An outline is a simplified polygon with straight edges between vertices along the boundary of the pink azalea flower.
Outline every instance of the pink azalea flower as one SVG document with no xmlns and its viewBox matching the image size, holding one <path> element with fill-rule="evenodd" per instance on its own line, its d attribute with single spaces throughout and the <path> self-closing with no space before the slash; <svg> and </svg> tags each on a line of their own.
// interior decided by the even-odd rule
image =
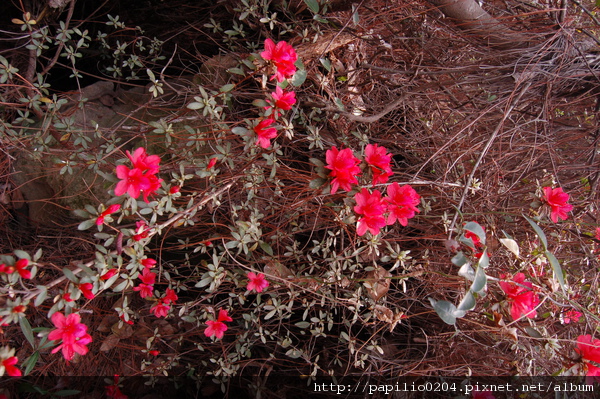
<svg viewBox="0 0 600 399">
<path fill-rule="evenodd" d="M 571 322 L 575 323 L 579 321 L 579 320 L 583 315 L 582 313 L 573 309 L 571 309 L 561 314 L 561 317 L 560 317 L 562 324 L 570 324 Z"/>
<path fill-rule="evenodd" d="M 330 176 L 333 177 L 331 183 L 331 194 L 334 194 L 340 186 L 346 191 L 350 191 L 352 188 L 352 184 L 357 184 L 358 182 L 356 178 L 361 172 L 360 168 L 356 165 L 360 164 L 360 160 L 354 156 L 351 149 L 347 148 L 340 151 L 335 146 L 326 152 L 326 158 L 327 164 L 324 168 L 331 169 Z"/>
<path fill-rule="evenodd" d="M 362 190 L 354 196 L 354 198 L 357 204 L 354 208 L 355 212 L 360 215 L 364 215 L 357 221 L 357 233 L 360 237 L 365 234 L 367 230 L 371 232 L 371 234 L 375 235 L 379 234 L 381 228 L 386 225 L 386 221 L 383 215 L 386 211 L 386 204 L 382 201 L 381 194 L 377 189 L 372 194 L 366 188 L 362 188 Z"/>
<path fill-rule="evenodd" d="M 143 258 L 145 259 L 141 259 L 140 262 L 144 267 L 148 269 L 152 268 L 156 265 L 157 261 L 153 259 L 149 258 Z"/>
<path fill-rule="evenodd" d="M 277 129 L 269 126 L 275 122 L 273 119 L 264 119 L 257 124 L 254 128 L 254 132 L 257 134 L 258 138 L 256 143 L 262 148 L 268 148 L 271 144 L 270 139 L 277 137 Z"/>
<path fill-rule="evenodd" d="M 577 340 L 577 346 L 576 351 L 581 355 L 582 359 L 586 361 L 585 365 L 587 368 L 587 377 L 600 377 L 600 367 L 595 365 L 600 363 L 600 340 L 596 339 L 593 339 L 591 335 L 580 335 Z"/>
<path fill-rule="evenodd" d="M 159 299 L 157 303 L 157 304 L 152 307 L 151 307 L 150 311 L 154 313 L 154 315 L 158 318 L 162 317 L 166 317 L 170 308 L 170 305 L 165 304 L 162 299 Z"/>
<path fill-rule="evenodd" d="M 48 336 L 48 340 L 57 340 L 62 339 L 62 344 L 53 349 L 51 353 L 55 353 L 62 348 L 62 353 L 67 362 L 73 359 L 75 352 L 84 355 L 89 351 L 86 345 L 92 342 L 92 338 L 87 332 L 87 326 L 80 322 L 80 318 L 79 314 L 73 313 L 66 317 L 61 312 L 57 312 L 52 315 L 51 319 L 56 328 Z"/>
<path fill-rule="evenodd" d="M 115 188 L 115 195 L 120 196 L 127 193 L 133 198 L 138 198 L 142 190 L 146 190 L 151 186 L 147 176 L 143 174 L 142 170 L 136 168 L 130 169 L 124 165 L 118 165 L 116 169 L 117 177 L 122 180 L 118 182 Z"/>
<path fill-rule="evenodd" d="M 166 304 L 173 304 L 178 300 L 178 296 L 176 295 L 175 291 L 169 288 L 167 288 L 166 291 L 163 301 Z"/>
<path fill-rule="evenodd" d="M 525 281 L 525 275 L 522 273 L 517 273 L 514 277 L 512 282 L 499 282 L 500 287 L 506 294 L 511 305 L 511 315 L 514 321 L 524 316 L 530 318 L 535 318 L 537 314 L 535 308 L 539 303 L 539 297 L 533 290 L 533 286 L 531 282 Z M 505 279 L 508 277 L 501 274 L 501 279 Z"/>
<path fill-rule="evenodd" d="M 277 46 L 271 39 L 265 39 L 265 50 L 260 54 L 263 59 L 272 61 L 276 68 L 275 74 L 272 78 L 276 78 L 278 82 L 280 82 L 294 75 L 296 71 L 296 66 L 294 65 L 297 60 L 297 55 L 293 47 L 284 41 L 277 42 Z"/>
<path fill-rule="evenodd" d="M 133 155 L 126 151 L 127 156 L 133 164 L 134 168 L 139 169 L 150 174 L 154 174 L 158 173 L 159 169 L 160 157 L 156 155 L 147 156 L 146 151 L 143 147 L 140 147 L 135 150 Z"/>
<path fill-rule="evenodd" d="M 22 376 L 22 374 L 20 370 L 15 366 L 18 362 L 18 358 L 14 356 L 12 356 L 2 361 L 2 365 L 4 368 L 8 376 L 19 377 L 17 376 Z"/>
<path fill-rule="evenodd" d="M 104 281 L 108 280 L 112 277 L 117 273 L 117 269 L 114 268 L 109 270 L 101 276 L 100 275 L 100 279 Z"/>
<path fill-rule="evenodd" d="M 214 157 L 209 160 L 209 161 L 206 168 L 208 170 L 212 169 L 216 164 L 217 163 L 217 159 L 218 158 Z"/>
<path fill-rule="evenodd" d="M 24 258 L 19 260 L 15 263 L 15 267 L 19 275 L 24 279 L 30 279 L 31 277 L 31 271 L 24 269 L 28 266 L 29 262 L 28 259 Z"/>
<path fill-rule="evenodd" d="M 116 212 L 121 208 L 121 204 L 114 204 L 110 206 L 103 212 L 102 212 L 96 220 L 96 225 L 100 225 L 104 223 L 105 219 L 105 217 Z"/>
<path fill-rule="evenodd" d="M 569 212 L 573 209 L 573 205 L 566 203 L 569 199 L 569 194 L 563 192 L 563 189 L 559 187 L 554 189 L 550 187 L 543 187 L 544 195 L 544 199 L 551 208 L 551 220 L 555 223 L 557 223 L 559 218 L 563 220 L 567 220 L 567 212 Z"/>
<path fill-rule="evenodd" d="M 148 237 L 149 235 L 149 229 L 145 228 L 147 227 L 146 222 L 142 220 L 143 221 L 137 221 L 136 224 L 136 233 L 133 237 L 134 241 L 139 241 Z"/>
<path fill-rule="evenodd" d="M 277 86 L 275 92 L 270 93 L 275 102 L 274 107 L 281 110 L 290 110 L 296 102 L 296 96 L 295 98 L 296 93 L 293 91 L 284 91 L 281 87 Z M 275 118 L 279 117 L 277 111 L 275 111 Z"/>
<path fill-rule="evenodd" d="M 224 336 L 224 332 L 228 329 L 228 326 L 223 322 L 228 321 L 234 321 L 228 314 L 227 310 L 220 309 L 218 317 L 216 321 L 212 320 L 207 320 L 206 324 L 209 326 L 204 330 L 204 334 L 208 337 L 214 336 L 218 339 L 220 339 Z"/>
<path fill-rule="evenodd" d="M 151 272 L 150 272 L 149 268 L 144 268 L 143 272 L 139 277 L 142 281 L 142 283 L 132 289 L 135 291 L 139 291 L 142 298 L 151 297 L 153 296 L 153 286 L 155 282 L 156 274 Z"/>
<path fill-rule="evenodd" d="M 387 220 L 387 224 L 391 226 L 397 219 L 402 226 L 406 226 L 408 223 L 408 219 L 414 217 L 416 213 L 420 212 L 417 206 L 420 202 L 420 197 L 414 189 L 409 185 L 400 186 L 397 182 L 395 182 L 388 186 L 387 191 L 388 197 L 384 198 L 384 200 L 387 204 L 389 213 Z"/>
<path fill-rule="evenodd" d="M 147 189 L 144 189 L 140 192 L 142 192 L 144 201 L 147 203 L 149 202 L 148 197 L 152 195 L 156 194 L 156 191 L 161 188 L 161 184 L 163 181 L 163 179 L 159 179 L 157 176 L 153 175 L 149 175 L 148 177 L 149 185 Z"/>
<path fill-rule="evenodd" d="M 92 291 L 93 287 L 93 283 L 84 283 L 79 285 L 79 290 L 81 291 L 85 298 L 90 299 L 90 300 L 95 298 L 95 296 Z"/>
<path fill-rule="evenodd" d="M 257 274 L 253 272 L 247 272 L 247 276 L 249 280 L 247 287 L 248 291 L 254 290 L 258 293 L 262 292 L 266 288 L 269 286 L 269 282 L 265 279 L 265 275 L 262 273 Z"/>
<path fill-rule="evenodd" d="M 387 182 L 389 178 L 393 173 L 391 169 L 391 155 L 386 153 L 386 147 L 380 147 L 376 144 L 372 145 L 370 144 L 366 146 L 365 153 L 365 160 L 372 170 L 373 176 L 373 186 Z"/>
</svg>

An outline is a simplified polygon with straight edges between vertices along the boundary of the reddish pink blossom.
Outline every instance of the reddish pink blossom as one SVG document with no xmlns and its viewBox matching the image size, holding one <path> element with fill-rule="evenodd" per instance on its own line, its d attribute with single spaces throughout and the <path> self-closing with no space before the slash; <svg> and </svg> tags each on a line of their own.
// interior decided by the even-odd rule
<svg viewBox="0 0 600 399">
<path fill-rule="evenodd" d="M 296 96 L 295 98 L 296 93 L 293 91 L 284 91 L 281 87 L 277 86 L 275 92 L 272 92 L 271 95 L 274 101 L 274 109 L 275 107 L 274 114 L 276 119 L 279 115 L 278 110 L 290 110 L 296 102 Z"/>
<path fill-rule="evenodd" d="M 171 186 L 169 190 L 169 194 L 173 195 L 180 192 L 181 187 L 179 186 Z"/>
<path fill-rule="evenodd" d="M 397 219 L 402 226 L 406 226 L 408 223 L 408 219 L 414 217 L 416 213 L 420 212 L 417 206 L 420 202 L 420 197 L 414 189 L 409 185 L 400 186 L 397 182 L 395 182 L 388 186 L 387 191 L 388 197 L 384 198 L 384 200 L 387 204 L 389 213 L 387 220 L 387 224 L 391 226 Z"/>
<path fill-rule="evenodd" d="M 274 119 L 264 119 L 257 124 L 254 128 L 254 132 L 257 134 L 258 138 L 256 143 L 262 148 L 268 148 L 271 144 L 270 139 L 277 137 L 277 129 L 269 126 L 274 123 Z"/>
<path fill-rule="evenodd" d="M 125 153 L 132 163 L 134 167 L 150 174 L 156 174 L 159 170 L 160 156 L 156 155 L 147 156 L 146 151 L 142 146 L 134 151 L 133 155 L 128 151 Z"/>
<path fill-rule="evenodd" d="M 567 219 L 567 212 L 569 212 L 573 209 L 573 205 L 566 203 L 569 199 L 569 194 L 563 192 L 563 189 L 559 187 L 554 189 L 550 187 L 543 187 L 544 195 L 544 199 L 551 208 L 551 220 L 555 223 L 557 223 L 559 218 L 565 220 Z"/>
<path fill-rule="evenodd" d="M 100 279 L 104 281 L 108 280 L 112 277 L 118 272 L 117 269 L 114 268 L 109 270 L 101 276 L 100 275 Z"/>
<path fill-rule="evenodd" d="M 535 308 L 539 303 L 539 296 L 534 292 L 532 283 L 525 280 L 525 275 L 522 273 L 517 273 L 512 280 L 514 282 L 507 282 L 503 281 L 499 282 L 500 287 L 506 294 L 511 305 L 511 315 L 514 321 L 524 316 L 530 318 L 535 318 L 537 314 Z M 501 279 L 505 279 L 508 277 L 501 274 Z"/>
<path fill-rule="evenodd" d="M 265 275 L 262 273 L 257 274 L 253 272 L 247 272 L 247 276 L 249 280 L 247 287 L 248 291 L 254 290 L 258 293 L 262 292 L 266 288 L 269 286 L 269 282 L 265 279 Z"/>
<path fill-rule="evenodd" d="M 585 363 L 584 363 L 587 368 L 587 377 L 600 377 L 600 340 L 596 339 L 593 339 L 591 335 L 580 335 L 577 340 L 577 346 L 576 350 L 581 356 Z"/>
<path fill-rule="evenodd" d="M 223 322 L 228 321 L 233 321 L 233 319 L 228 315 L 228 311 L 221 309 L 219 313 L 218 317 L 216 321 L 213 320 L 209 320 L 205 323 L 209 326 L 205 329 L 204 334 L 208 337 L 214 336 L 218 339 L 221 339 L 224 335 L 224 333 L 229 327 Z"/>
<path fill-rule="evenodd" d="M 156 350 L 149 350 L 151 351 L 147 352 L 153 356 L 158 356 L 160 353 L 160 351 Z"/>
<path fill-rule="evenodd" d="M 26 269 L 29 263 L 28 259 L 24 258 L 19 260 L 15 263 L 15 267 L 18 273 L 22 278 L 26 279 L 30 279 L 31 277 L 31 271 L 27 270 Z"/>
<path fill-rule="evenodd" d="M 0 271 L 1 273 L 12 274 L 15 270 L 14 266 L 8 266 L 5 264 L 0 264 Z"/>
<path fill-rule="evenodd" d="M 155 266 L 157 263 L 157 261 L 153 259 L 149 258 L 143 258 L 145 259 L 141 259 L 140 262 L 144 267 L 149 269 L 155 267 Z"/>
<path fill-rule="evenodd" d="M 20 370 L 15 366 L 18 362 L 18 358 L 14 356 L 12 356 L 2 361 L 2 365 L 4 368 L 8 376 L 19 377 L 17 376 L 22 376 L 22 374 Z"/>
<path fill-rule="evenodd" d="M 145 228 L 147 227 L 146 222 L 142 220 L 143 221 L 137 221 L 136 224 L 136 233 L 133 237 L 134 241 L 139 241 L 148 237 L 149 235 L 149 229 Z"/>
<path fill-rule="evenodd" d="M 571 309 L 566 311 L 561 314 L 561 322 L 564 324 L 570 324 L 571 322 L 575 323 L 579 321 L 579 320 L 583 315 L 582 313 L 573 309 Z"/>
<path fill-rule="evenodd" d="M 136 168 L 130 169 L 124 165 L 118 165 L 116 169 L 117 177 L 122 180 L 118 182 L 115 188 L 115 195 L 120 196 L 127 193 L 133 198 L 138 198 L 142 190 L 148 190 L 150 183 L 148 177 L 143 174 L 142 170 Z"/>
<path fill-rule="evenodd" d="M 51 353 L 55 353 L 62 348 L 62 353 L 67 362 L 73 359 L 75 352 L 84 355 L 89 351 L 86 345 L 92 342 L 92 338 L 87 332 L 87 326 L 80 322 L 80 318 L 79 314 L 73 313 L 66 317 L 61 312 L 57 312 L 52 315 L 51 319 L 56 328 L 48 336 L 48 340 L 57 340 L 62 339 L 62 344 L 53 349 Z"/>
<path fill-rule="evenodd" d="M 114 204 L 109 206 L 106 210 L 102 212 L 96 220 L 96 225 L 100 225 L 104 223 L 105 219 L 105 217 L 116 212 L 121 208 L 121 204 Z"/>
<path fill-rule="evenodd" d="M 161 188 L 161 184 L 163 181 L 163 179 L 159 179 L 156 175 L 150 175 L 148 176 L 149 182 L 149 187 L 146 189 L 142 190 L 143 198 L 146 203 L 148 203 L 149 202 L 148 197 L 156 194 L 157 190 Z"/>
<path fill-rule="evenodd" d="M 142 281 L 142 283 L 132 289 L 135 291 L 139 291 L 142 298 L 150 297 L 153 296 L 153 286 L 155 282 L 156 274 L 151 272 L 148 268 L 144 268 L 143 272 L 139 277 Z"/>
<path fill-rule="evenodd" d="M 178 299 L 178 297 L 174 290 L 167 288 L 166 291 L 164 298 L 162 299 L 165 304 L 174 304 Z"/>
<path fill-rule="evenodd" d="M 278 82 L 280 82 L 294 75 L 296 71 L 296 66 L 294 65 L 297 60 L 297 55 L 293 47 L 284 41 L 277 42 L 277 46 L 271 39 L 265 39 L 265 50 L 260 55 L 265 60 L 271 60 L 275 66 L 276 70 L 275 74 L 272 78 L 276 78 Z"/>
<path fill-rule="evenodd" d="M 379 234 L 381 228 L 387 224 L 383 214 L 386 212 L 386 204 L 382 201 L 381 194 L 377 189 L 372 194 L 366 188 L 362 188 L 362 190 L 354 196 L 354 198 L 357 204 L 354 208 L 354 211 L 358 214 L 363 216 L 357 221 L 357 233 L 360 237 L 365 234 L 367 230 L 371 232 L 371 234 L 375 235 Z"/>
<path fill-rule="evenodd" d="M 64 293 L 62 296 L 63 300 L 66 302 L 73 302 L 73 300 L 70 295 L 70 293 Z"/>
<path fill-rule="evenodd" d="M 216 164 L 218 160 L 216 157 L 214 157 L 209 160 L 209 161 L 206 168 L 208 170 L 212 169 Z"/>
<path fill-rule="evenodd" d="M 152 307 L 151 307 L 150 311 L 158 318 L 167 316 L 170 309 L 170 305 L 165 304 L 162 299 L 159 299 L 157 303 L 157 304 Z"/>
<path fill-rule="evenodd" d="M 600 227 L 598 227 L 597 229 L 596 227 L 595 238 L 598 240 L 600 240 Z"/>
<path fill-rule="evenodd" d="M 387 149 L 384 147 L 380 147 L 376 144 L 372 145 L 370 144 L 366 146 L 365 153 L 365 160 L 370 167 L 373 175 L 373 180 L 372 182 L 373 186 L 387 182 L 389 178 L 393 173 L 391 169 L 391 155 L 386 153 Z"/>
<path fill-rule="evenodd" d="M 79 285 L 79 290 L 81 291 L 85 298 L 90 299 L 90 300 L 95 298 L 95 296 L 92 291 L 93 287 L 93 283 L 84 283 Z"/>
<path fill-rule="evenodd" d="M 341 187 L 348 192 L 352 189 L 352 185 L 358 183 L 356 176 L 362 172 L 358 166 L 360 160 L 355 157 L 351 149 L 347 148 L 340 151 L 335 146 L 326 152 L 326 157 L 327 165 L 324 167 L 331 170 L 330 175 L 333 178 L 331 182 L 331 194 L 335 194 L 339 187 Z"/>
</svg>

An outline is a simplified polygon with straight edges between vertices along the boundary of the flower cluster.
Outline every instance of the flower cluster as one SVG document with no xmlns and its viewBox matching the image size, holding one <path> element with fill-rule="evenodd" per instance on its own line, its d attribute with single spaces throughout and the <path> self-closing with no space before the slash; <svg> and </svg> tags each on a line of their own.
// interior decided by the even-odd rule
<svg viewBox="0 0 600 399">
<path fill-rule="evenodd" d="M 114 204 L 109 206 L 106 210 L 101 213 L 96 220 L 96 225 L 100 225 L 104 224 L 106 216 L 108 216 L 120 210 L 121 206 L 120 204 Z"/>
<path fill-rule="evenodd" d="M 593 339 L 591 335 L 580 335 L 577 340 L 577 347 L 576 351 L 580 354 L 582 358 L 585 362 L 585 366 L 587 367 L 587 377 L 600 377 L 600 340 L 596 339 Z"/>
<path fill-rule="evenodd" d="M 88 352 L 87 344 L 92 343 L 92 338 L 87 332 L 87 326 L 80 322 L 80 317 L 78 313 L 73 313 L 66 317 L 61 312 L 57 312 L 52 315 L 51 319 L 56 329 L 50 332 L 48 336 L 48 340 L 62 340 L 61 344 L 52 350 L 52 353 L 57 353 L 62 347 L 62 353 L 67 362 L 73 359 L 75 352 L 84 355 Z"/>
<path fill-rule="evenodd" d="M 543 187 L 544 195 L 544 199 L 547 204 L 551 206 L 551 220 L 555 223 L 557 223 L 559 218 L 563 220 L 567 220 L 567 213 L 573 209 L 573 205 L 566 203 L 569 199 L 569 194 L 563 192 L 563 189 L 559 187 L 554 189 L 550 187 Z"/>
<path fill-rule="evenodd" d="M 29 264 L 29 259 L 23 258 L 16 261 L 14 265 L 10 266 L 5 264 L 4 263 L 0 264 L 0 273 L 12 274 L 16 271 L 23 279 L 31 279 L 32 276 L 31 271 L 26 269 Z"/>
<path fill-rule="evenodd" d="M 501 288 L 506 294 L 511 305 L 511 315 L 514 321 L 522 317 L 535 318 L 537 314 L 535 309 L 539 302 L 539 296 L 534 292 L 532 283 L 528 281 L 525 281 L 525 275 L 522 273 L 517 273 L 512 280 L 512 282 L 501 281 L 499 284 Z M 510 277 L 501 274 L 500 279 L 510 279 Z"/>
<path fill-rule="evenodd" d="M 208 337 L 214 336 L 218 339 L 220 339 L 224 336 L 224 332 L 229 328 L 224 322 L 226 321 L 230 322 L 234 320 L 228 315 L 228 310 L 220 309 L 217 320 L 209 320 L 205 323 L 209 326 L 205 329 L 204 334 Z"/>
<path fill-rule="evenodd" d="M 173 289 L 167 288 L 165 295 L 163 298 L 158 299 L 157 303 L 149 310 L 158 318 L 162 317 L 166 317 L 170 308 L 171 304 L 174 304 L 178 299 L 178 297 Z"/>
<path fill-rule="evenodd" d="M 117 197 L 127 193 L 133 198 L 137 199 L 141 193 L 144 197 L 144 201 L 149 203 L 148 196 L 155 194 L 160 187 L 163 180 L 156 176 L 159 170 L 160 157 L 156 155 L 147 156 L 145 148 L 140 147 L 135 150 L 133 155 L 126 151 L 127 156 L 130 160 L 133 166 L 132 170 L 124 165 L 118 165 L 116 169 L 117 177 L 122 180 L 118 182 L 114 192 Z"/>
<path fill-rule="evenodd" d="M 268 148 L 271 144 L 270 140 L 277 137 L 277 129 L 272 126 L 284 111 L 290 110 L 296 102 L 296 93 L 293 91 L 287 91 L 278 85 L 271 94 L 271 99 L 267 100 L 265 108 L 265 118 L 259 121 L 253 129 L 257 137 L 256 144 L 263 148 Z M 277 45 L 270 39 L 265 40 L 265 49 L 260 55 L 265 60 L 272 61 L 275 68 L 275 73 L 272 78 L 277 80 L 280 83 L 294 75 L 296 71 L 296 66 L 297 56 L 293 47 L 284 41 L 280 41 Z"/>
<path fill-rule="evenodd" d="M 279 82 L 281 82 L 288 78 L 292 77 L 296 73 L 296 68 L 295 64 L 297 60 L 297 55 L 293 47 L 284 41 L 278 42 L 276 46 L 272 39 L 265 39 L 265 50 L 260 54 L 263 59 L 272 61 L 275 67 L 275 73 L 271 79 L 275 79 Z"/>
</svg>

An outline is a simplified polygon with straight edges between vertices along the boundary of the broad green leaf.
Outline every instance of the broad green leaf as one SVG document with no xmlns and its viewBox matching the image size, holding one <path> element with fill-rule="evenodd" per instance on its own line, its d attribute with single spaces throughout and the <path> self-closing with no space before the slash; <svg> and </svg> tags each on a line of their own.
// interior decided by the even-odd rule
<svg viewBox="0 0 600 399">
<path fill-rule="evenodd" d="M 25 375 L 29 375 L 29 373 L 33 370 L 36 365 L 40 355 L 38 351 L 36 351 L 27 359 L 23 362 L 21 366 L 25 368 L 23 374 Z"/>
<path fill-rule="evenodd" d="M 482 254 L 480 258 L 478 263 L 479 267 L 484 269 L 488 267 L 489 265 L 489 258 L 487 250 L 487 247 L 484 247 L 481 253 Z"/>
<path fill-rule="evenodd" d="M 96 219 L 91 219 L 81 222 L 78 226 L 78 230 L 82 230 L 80 231 L 86 230 L 95 225 L 96 223 Z"/>
<path fill-rule="evenodd" d="M 331 71 L 331 67 L 332 67 L 330 60 L 326 58 L 320 58 L 319 60 L 325 69 L 329 72 Z"/>
<path fill-rule="evenodd" d="M 23 334 L 32 347 L 33 348 L 35 349 L 35 342 L 33 332 L 31 326 L 26 317 L 20 317 L 19 319 L 19 323 Z"/>
<path fill-rule="evenodd" d="M 26 252 L 18 249 L 13 251 L 14 255 L 18 257 L 19 258 L 24 259 L 31 260 L 30 255 Z"/>
<path fill-rule="evenodd" d="M 458 275 L 472 281 L 475 279 L 475 272 L 473 268 L 471 267 L 470 263 L 464 263 L 466 264 L 462 265 L 458 272 Z"/>
<path fill-rule="evenodd" d="M 298 87 L 303 84 L 306 79 L 307 75 L 307 71 L 302 69 L 303 70 L 297 70 L 293 77 L 292 76 L 291 82 L 293 86 Z"/>
<path fill-rule="evenodd" d="M 428 298 L 431 304 L 436 312 L 444 322 L 450 325 L 454 325 L 456 322 L 456 314 L 457 310 L 455 306 L 451 303 L 447 301 L 442 300 L 438 301 L 433 298 Z"/>
<path fill-rule="evenodd" d="M 468 263 L 468 259 L 462 251 L 459 251 L 451 260 L 452 263 L 457 266 L 461 267 L 467 263 Z"/>
<path fill-rule="evenodd" d="M 479 238 L 482 245 L 485 245 L 486 241 L 486 237 L 485 232 L 481 226 L 478 223 L 474 222 L 469 222 L 465 224 L 464 229 L 465 230 L 469 231 L 477 235 Z"/>
<path fill-rule="evenodd" d="M 34 302 L 34 305 L 37 307 L 41 305 L 45 300 L 47 297 L 47 287 L 38 285 L 39 286 L 36 286 L 40 291 L 36 298 Z"/>
<path fill-rule="evenodd" d="M 223 93 L 232 91 L 235 87 L 235 84 L 227 84 L 223 86 L 218 90 Z"/>
<path fill-rule="evenodd" d="M 531 327 L 525 327 L 525 329 L 527 332 L 531 337 L 540 339 L 544 338 L 542 334 L 540 333 L 535 329 Z"/>
<path fill-rule="evenodd" d="M 538 225 L 532 220 L 525 216 L 523 217 L 527 220 L 534 230 L 536 234 L 539 237 L 545 251 L 547 251 L 548 247 L 547 239 L 544 233 Z"/>
<path fill-rule="evenodd" d="M 320 8 L 317 0 L 304 0 L 304 1 L 310 10 L 314 13 L 318 13 Z"/>
<path fill-rule="evenodd" d="M 514 239 L 508 238 L 502 238 L 498 240 L 511 252 L 518 257 L 520 256 L 520 250 L 518 244 Z"/>
<path fill-rule="evenodd" d="M 310 323 L 306 321 L 302 321 L 294 324 L 299 328 L 304 329 L 309 327 L 310 325 Z"/>
<path fill-rule="evenodd" d="M 479 266 L 476 271 L 475 274 L 475 278 L 472 285 L 470 289 L 472 292 L 479 293 L 477 294 L 482 293 L 486 286 L 487 282 L 487 277 L 485 273 L 483 267 Z"/>
<path fill-rule="evenodd" d="M 260 244 L 261 249 L 271 256 L 273 256 L 273 250 L 271 246 L 268 243 L 264 242 L 261 241 Z"/>
<path fill-rule="evenodd" d="M 551 252 L 547 251 L 545 251 L 545 255 L 550 263 L 554 272 L 554 274 L 559 282 L 561 287 L 563 291 L 565 290 L 565 286 L 564 275 L 560 264 L 558 260 Z"/>
<path fill-rule="evenodd" d="M 65 267 L 65 268 L 62 269 L 63 273 L 64 274 L 66 278 L 73 282 L 77 283 L 78 281 L 77 277 L 75 276 L 71 270 Z"/>
<path fill-rule="evenodd" d="M 468 291 L 467 291 L 464 297 L 461 301 L 457 307 L 455 311 L 455 314 L 460 312 L 462 311 L 462 315 L 456 317 L 462 317 L 465 313 L 466 315 L 466 311 L 471 310 L 475 307 L 476 302 L 473 294 L 470 290 Z"/>
</svg>

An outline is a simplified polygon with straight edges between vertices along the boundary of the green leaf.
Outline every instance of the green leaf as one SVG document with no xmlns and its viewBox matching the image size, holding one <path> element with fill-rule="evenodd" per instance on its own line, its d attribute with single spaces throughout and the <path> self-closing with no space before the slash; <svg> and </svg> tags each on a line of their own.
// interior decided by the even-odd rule
<svg viewBox="0 0 600 399">
<path fill-rule="evenodd" d="M 544 338 L 543 335 L 533 328 L 531 327 L 525 327 L 525 329 L 527 332 L 531 337 L 540 339 Z"/>
<path fill-rule="evenodd" d="M 511 252 L 517 257 L 521 256 L 520 255 L 520 251 L 518 243 L 513 239 L 509 238 L 502 238 L 498 240 Z"/>
<path fill-rule="evenodd" d="M 33 332 L 31 326 L 26 317 L 20 317 L 19 319 L 19 323 L 22 331 L 25 337 L 32 347 L 33 348 L 35 349 L 35 342 Z"/>
<path fill-rule="evenodd" d="M 486 241 L 486 237 L 485 232 L 483 229 L 478 223 L 474 222 L 467 222 L 469 223 L 465 224 L 464 229 L 465 230 L 469 231 L 477 235 L 482 245 L 485 245 Z"/>
<path fill-rule="evenodd" d="M 432 298 L 428 298 L 431 304 L 436 312 L 444 322 L 450 325 L 454 325 L 456 322 L 456 314 L 457 308 L 451 303 L 443 300 L 439 301 Z"/>
<path fill-rule="evenodd" d="M 307 75 L 307 71 L 303 69 L 301 70 L 297 70 L 292 79 L 291 80 L 292 85 L 298 87 L 303 84 L 306 79 Z"/>
<path fill-rule="evenodd" d="M 78 280 L 71 270 L 65 267 L 65 268 L 62 269 L 63 273 L 64 274 L 66 278 L 75 283 L 78 283 Z"/>
<path fill-rule="evenodd" d="M 459 251 L 451 260 L 452 263 L 457 266 L 461 267 L 466 264 L 468 263 L 468 259 L 462 251 Z"/>
<path fill-rule="evenodd" d="M 14 250 L 13 253 L 19 258 L 24 259 L 31 260 L 30 256 L 27 252 L 20 250 Z"/>
<path fill-rule="evenodd" d="M 487 277 L 482 267 L 478 267 L 475 274 L 475 278 L 471 287 L 470 290 L 476 293 L 482 293 L 486 286 L 487 282 Z"/>
<path fill-rule="evenodd" d="M 325 69 L 329 72 L 331 71 L 331 67 L 332 67 L 330 60 L 326 58 L 320 58 L 319 60 Z"/>
<path fill-rule="evenodd" d="M 246 135 L 248 133 L 248 129 L 247 129 L 243 127 L 235 127 L 231 129 L 232 133 L 237 135 L 242 136 Z"/>
<path fill-rule="evenodd" d="M 264 100 L 262 99 L 255 99 L 252 103 L 252 105 L 261 108 L 268 107 L 269 104 Z"/>
<path fill-rule="evenodd" d="M 482 254 L 479 260 L 479 264 L 478 262 L 479 267 L 483 268 L 484 269 L 488 267 L 489 265 L 489 257 L 487 251 L 487 247 L 484 247 L 482 251 Z"/>
<path fill-rule="evenodd" d="M 204 104 L 199 102 L 193 102 L 187 105 L 188 110 L 189 109 L 194 110 L 202 109 L 204 106 Z"/>
<path fill-rule="evenodd" d="M 96 221 L 96 219 L 92 219 L 81 222 L 78 226 L 78 230 L 82 231 L 90 228 L 95 225 Z"/>
<path fill-rule="evenodd" d="M 310 10 L 315 14 L 319 12 L 320 8 L 319 4 L 317 0 L 304 0 L 304 1 Z"/>
<path fill-rule="evenodd" d="M 298 322 L 294 324 L 299 328 L 304 329 L 309 327 L 311 323 L 310 323 L 306 321 L 301 321 L 303 322 Z"/>
<path fill-rule="evenodd" d="M 224 93 L 232 91 L 235 87 L 235 84 L 227 84 L 219 88 L 220 92 Z"/>
<path fill-rule="evenodd" d="M 53 396 L 57 396 L 62 397 L 68 396 L 77 395 L 81 393 L 81 391 L 77 390 L 63 390 L 61 391 L 60 391 L 53 393 Z"/>
<path fill-rule="evenodd" d="M 313 189 L 317 189 L 321 187 L 325 184 L 326 180 L 321 178 L 316 178 L 309 182 L 309 188 Z"/>
<path fill-rule="evenodd" d="M 475 272 L 473 268 L 471 267 L 470 263 L 464 263 L 466 264 L 462 265 L 458 272 L 458 275 L 472 281 L 475 279 Z"/>
<path fill-rule="evenodd" d="M 476 302 L 475 298 L 470 289 L 469 291 L 467 291 L 464 297 L 456 308 L 455 313 L 463 311 L 463 316 L 465 315 L 467 310 L 472 310 L 475 306 Z M 462 317 L 462 316 L 458 316 L 458 317 Z"/>
<path fill-rule="evenodd" d="M 47 297 L 47 287 L 38 285 L 39 286 L 36 286 L 40 291 L 36 298 L 34 302 L 35 307 L 37 307 L 41 305 L 45 300 Z"/>
<path fill-rule="evenodd" d="M 38 351 L 36 351 L 21 364 L 22 367 L 25 367 L 23 374 L 25 375 L 29 375 L 29 373 L 33 370 L 36 365 L 40 355 Z"/>
<path fill-rule="evenodd" d="M 558 260 L 551 252 L 547 251 L 545 251 L 545 255 L 550 263 L 554 272 L 554 274 L 558 280 L 563 291 L 565 290 L 565 284 L 563 271 L 560 264 Z"/>
<path fill-rule="evenodd" d="M 260 244 L 261 249 L 271 256 L 273 256 L 274 255 L 273 250 L 269 244 L 261 241 Z"/>
<path fill-rule="evenodd" d="M 538 236 L 539 237 L 545 251 L 547 251 L 548 247 L 547 239 L 544 233 L 538 225 L 532 220 L 524 216 L 524 217 L 529 223 L 531 225 L 535 232 Z"/>
</svg>

